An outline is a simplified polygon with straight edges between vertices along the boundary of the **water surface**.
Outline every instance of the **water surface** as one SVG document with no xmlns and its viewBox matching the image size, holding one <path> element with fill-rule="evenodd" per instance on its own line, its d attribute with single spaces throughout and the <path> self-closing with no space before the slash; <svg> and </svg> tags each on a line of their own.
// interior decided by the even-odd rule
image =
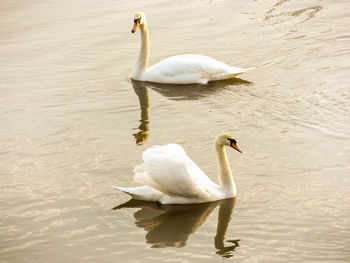
<svg viewBox="0 0 350 263">
<path fill-rule="evenodd" d="M 213 262 L 225 259 L 241 262 L 349 262 L 350 212 L 350 117 L 349 3 L 345 1 L 316 0 L 306 1 L 153 1 L 149 3 L 138 1 L 127 3 L 123 1 L 11 1 L 3 0 L 0 11 L 0 226 L 0 262 Z M 228 155 L 238 191 L 237 199 L 192 206 L 162 206 L 128 201 L 129 197 L 112 189 L 111 185 L 132 186 L 132 168 L 141 162 L 141 153 L 153 144 L 180 143 L 190 156 L 213 180 L 217 180 L 217 166 L 213 144 L 216 134 L 227 131 L 236 137 L 243 155 L 229 150 Z M 178 86 L 133 82 L 128 79 L 139 50 L 140 36 L 130 32 L 134 12 L 140 10 L 147 13 L 150 33 L 150 65 L 172 54 L 200 53 L 239 67 L 256 67 L 235 80 L 201 85 Z"/>
</svg>

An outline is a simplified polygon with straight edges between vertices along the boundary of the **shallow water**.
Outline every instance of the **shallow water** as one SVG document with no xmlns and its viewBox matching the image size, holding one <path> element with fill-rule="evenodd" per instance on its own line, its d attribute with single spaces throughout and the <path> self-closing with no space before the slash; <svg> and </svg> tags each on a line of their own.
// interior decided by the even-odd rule
<svg viewBox="0 0 350 263">
<path fill-rule="evenodd" d="M 0 12 L 0 186 L 0 262 L 213 262 L 226 258 L 240 262 L 349 262 L 350 212 L 350 112 L 349 1 L 277 1 L 154 1 L 150 4 L 140 1 L 20 1 L 2 0 Z M 132 168 L 141 161 L 141 153 L 153 144 L 180 143 L 190 156 L 213 180 L 217 179 L 217 167 L 213 145 L 214 137 L 221 132 L 228 132 L 236 137 L 243 154 L 227 152 L 238 190 L 237 199 L 207 204 L 188 206 L 162 206 L 152 203 L 133 202 L 120 209 L 113 209 L 130 200 L 127 196 L 112 189 L 112 185 L 126 186 L 135 185 L 132 181 Z M 131 82 L 128 78 L 139 50 L 139 35 L 130 33 L 133 15 L 138 9 L 148 14 L 151 64 L 171 55 L 187 53 L 200 53 L 239 67 L 256 67 L 236 80 L 191 86 L 153 85 L 146 83 Z"/>
</svg>

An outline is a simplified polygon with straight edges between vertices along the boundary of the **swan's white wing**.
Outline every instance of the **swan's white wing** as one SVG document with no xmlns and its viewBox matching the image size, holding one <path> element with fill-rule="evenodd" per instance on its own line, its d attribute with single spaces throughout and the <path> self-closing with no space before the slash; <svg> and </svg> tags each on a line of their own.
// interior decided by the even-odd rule
<svg viewBox="0 0 350 263">
<path fill-rule="evenodd" d="M 211 80 L 215 80 L 231 78 L 248 70 L 240 68 L 230 66 L 207 56 L 192 54 L 184 54 L 186 55 L 181 55 L 169 57 L 150 67 L 142 76 L 142 80 L 147 81 L 162 83 L 184 84 L 195 83 L 199 83 L 204 84 Z"/>
<path fill-rule="evenodd" d="M 135 167 L 134 173 L 135 171 L 134 180 L 137 182 L 148 185 L 170 196 L 179 196 L 191 198 L 197 198 L 206 199 L 212 194 L 216 186 L 202 171 L 186 154 L 182 147 L 176 144 L 170 144 L 162 146 L 155 146 L 148 149 L 143 153 L 144 164 Z"/>
</svg>

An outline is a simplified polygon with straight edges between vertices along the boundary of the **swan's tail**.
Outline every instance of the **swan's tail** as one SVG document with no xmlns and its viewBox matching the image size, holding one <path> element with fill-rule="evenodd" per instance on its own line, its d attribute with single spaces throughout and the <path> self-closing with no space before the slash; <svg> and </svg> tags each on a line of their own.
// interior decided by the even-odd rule
<svg viewBox="0 0 350 263">
<path fill-rule="evenodd" d="M 230 67 L 230 71 L 228 72 L 217 74 L 213 76 L 212 77 L 211 81 L 222 80 L 234 78 L 239 75 L 250 70 L 254 69 L 254 67 L 246 68 L 244 68 Z"/>
<path fill-rule="evenodd" d="M 133 198 L 137 200 L 152 201 L 158 201 L 161 196 L 163 196 L 163 193 L 151 187 L 145 185 L 143 186 L 126 188 L 122 187 L 113 186 L 114 189 L 119 190 L 129 195 Z"/>
<path fill-rule="evenodd" d="M 244 68 L 232 67 L 231 68 L 230 73 L 227 74 L 233 74 L 238 75 L 251 70 L 255 68 L 255 67 Z"/>
<path fill-rule="evenodd" d="M 125 193 L 136 199 L 138 198 L 135 198 L 137 196 L 137 192 L 135 190 L 137 189 L 133 188 L 127 188 L 123 187 L 113 186 L 114 189 L 121 191 Z"/>
<path fill-rule="evenodd" d="M 243 71 L 244 69 L 244 73 L 245 72 L 255 69 L 255 67 L 250 67 L 246 68 L 242 68 Z"/>
</svg>

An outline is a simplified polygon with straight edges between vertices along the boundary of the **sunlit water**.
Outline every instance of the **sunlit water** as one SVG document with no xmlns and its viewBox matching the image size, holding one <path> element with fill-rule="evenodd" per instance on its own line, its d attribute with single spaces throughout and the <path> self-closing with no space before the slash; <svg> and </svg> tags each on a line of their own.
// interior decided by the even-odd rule
<svg viewBox="0 0 350 263">
<path fill-rule="evenodd" d="M 65 1 L 16 1 L 2 0 L 0 7 L 0 262 L 211 262 L 226 259 L 241 262 L 348 262 L 350 257 L 350 178 L 350 60 L 349 1 L 290 1 L 286 0 L 254 1 L 153 1 Z M 238 191 L 236 200 L 189 206 L 161 206 L 155 203 L 128 202 L 128 196 L 112 189 L 111 185 L 132 186 L 132 168 L 141 162 L 141 153 L 153 144 L 180 143 L 190 156 L 213 180 L 217 179 L 217 167 L 213 141 L 219 132 L 228 132 L 236 137 L 243 154 L 229 151 L 228 155 Z M 148 15 L 151 64 L 171 55 L 187 53 L 200 53 L 239 67 L 256 67 L 236 80 L 209 84 L 205 86 L 174 86 L 132 82 L 128 78 L 139 51 L 140 36 L 130 33 L 134 11 L 142 10 Z"/>
</svg>

